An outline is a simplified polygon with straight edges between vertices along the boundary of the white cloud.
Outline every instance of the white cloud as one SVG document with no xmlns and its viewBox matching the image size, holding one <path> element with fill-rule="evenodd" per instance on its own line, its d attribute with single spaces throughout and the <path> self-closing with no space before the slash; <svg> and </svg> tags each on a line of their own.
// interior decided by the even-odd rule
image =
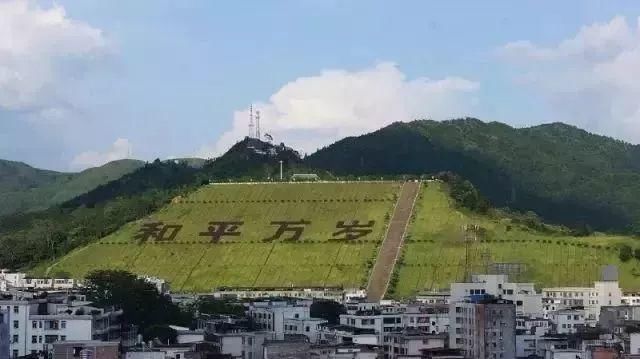
<svg viewBox="0 0 640 359">
<path fill-rule="evenodd" d="M 270 133 L 274 138 L 302 151 L 311 152 L 340 138 L 369 132 L 396 121 L 405 121 L 421 118 L 443 119 L 466 115 L 471 101 L 468 96 L 479 88 L 478 83 L 457 77 L 449 77 L 438 80 L 423 78 L 409 79 L 392 63 L 381 63 L 372 67 L 357 71 L 332 70 L 322 71 L 319 75 L 299 78 L 284 85 L 265 102 L 254 103 L 254 109 L 260 110 L 262 133 Z M 231 130 L 223 134 L 216 144 L 202 147 L 196 155 L 202 157 L 210 157 L 222 153 L 248 133 L 248 108 L 235 111 Z"/>
<path fill-rule="evenodd" d="M 559 119 L 593 131 L 613 136 L 634 142 L 640 142 L 640 81 L 636 81 L 640 75 L 640 21 L 636 21 L 636 26 L 630 26 L 624 17 L 616 17 L 606 23 L 598 23 L 583 27 L 572 37 L 549 47 L 538 46 L 528 41 L 519 41 L 507 44 L 500 49 L 500 53 L 506 60 L 515 64 L 522 73 L 517 82 L 539 89 L 556 113 Z"/>
<path fill-rule="evenodd" d="M 59 89 L 64 88 L 66 82 L 73 81 L 78 75 L 77 69 L 110 51 L 108 42 L 101 31 L 84 23 L 69 18 L 62 7 L 58 5 L 48 8 L 43 8 L 29 0 L 8 0 L 0 2 L 0 107 L 10 110 L 22 110 L 34 107 L 45 108 L 68 100 L 59 98 Z M 74 66 L 72 71 L 65 70 L 65 66 L 70 64 L 82 66 Z"/>
<path fill-rule="evenodd" d="M 89 151 L 78 154 L 72 159 L 71 168 L 76 169 L 84 169 L 90 167 L 100 166 L 106 163 L 120 159 L 131 158 L 132 150 L 132 146 L 128 139 L 122 138 L 118 138 L 109 149 L 104 152 Z"/>
</svg>

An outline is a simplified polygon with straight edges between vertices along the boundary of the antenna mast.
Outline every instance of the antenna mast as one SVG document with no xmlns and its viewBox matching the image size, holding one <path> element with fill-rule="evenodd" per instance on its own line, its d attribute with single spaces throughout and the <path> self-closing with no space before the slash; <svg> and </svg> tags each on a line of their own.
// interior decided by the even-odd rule
<svg viewBox="0 0 640 359">
<path fill-rule="evenodd" d="M 248 137 L 252 139 L 255 135 L 254 130 L 255 125 L 254 122 L 253 107 L 251 103 L 250 107 L 249 116 L 249 133 Z"/>
<path fill-rule="evenodd" d="M 255 114 L 256 132 L 256 137 L 257 139 L 261 139 L 260 122 L 260 111 L 258 110 L 257 109 Z"/>
</svg>

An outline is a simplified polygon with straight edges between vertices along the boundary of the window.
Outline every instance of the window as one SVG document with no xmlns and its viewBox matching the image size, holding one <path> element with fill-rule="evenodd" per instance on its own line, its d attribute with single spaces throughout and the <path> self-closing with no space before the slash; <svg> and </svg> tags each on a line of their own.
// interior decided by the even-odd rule
<svg viewBox="0 0 640 359">
<path fill-rule="evenodd" d="M 18 306 L 14 306 L 13 308 L 13 312 L 16 314 L 20 313 L 19 312 L 19 308 Z"/>
<path fill-rule="evenodd" d="M 13 358 L 18 358 L 18 350 L 13 350 Z"/>
<path fill-rule="evenodd" d="M 310 331 L 310 327 L 308 326 L 306 326 L 305 331 L 308 332 Z"/>
<path fill-rule="evenodd" d="M 42 329 L 43 327 L 43 322 L 41 321 L 39 321 L 39 328 Z"/>
<path fill-rule="evenodd" d="M 32 328 L 35 329 L 37 328 L 37 321 L 32 321 Z"/>
<path fill-rule="evenodd" d="M 13 328 L 18 329 L 19 327 L 19 321 L 15 320 L 13 322 Z"/>
<path fill-rule="evenodd" d="M 63 329 L 67 328 L 66 327 L 66 320 L 65 322 L 64 320 L 60 322 L 60 327 Z"/>
<path fill-rule="evenodd" d="M 38 338 L 38 343 L 42 343 L 42 338 L 44 337 L 40 336 Z"/>
<path fill-rule="evenodd" d="M 19 336 L 17 335 L 13 335 L 12 342 L 14 343 L 18 343 L 19 339 Z"/>
<path fill-rule="evenodd" d="M 32 336 L 31 344 L 32 343 L 34 344 L 37 343 L 37 336 Z"/>
<path fill-rule="evenodd" d="M 66 335 L 62 335 L 61 337 L 60 335 L 60 340 L 62 341 L 66 341 Z"/>
</svg>

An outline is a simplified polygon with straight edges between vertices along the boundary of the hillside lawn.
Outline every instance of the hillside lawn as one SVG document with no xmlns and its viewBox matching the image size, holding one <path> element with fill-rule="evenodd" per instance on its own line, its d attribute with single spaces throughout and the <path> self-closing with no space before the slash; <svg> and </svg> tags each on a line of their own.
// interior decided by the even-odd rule
<svg viewBox="0 0 640 359">
<path fill-rule="evenodd" d="M 367 278 L 394 207 L 401 184 L 393 182 L 359 183 L 240 184 L 217 184 L 204 186 L 185 198 L 177 198 L 149 218 L 129 223 L 113 234 L 69 254 L 46 268 L 45 274 L 66 272 L 75 278 L 81 278 L 94 269 L 125 269 L 143 275 L 158 276 L 169 281 L 174 291 L 204 292 L 221 287 L 362 287 L 366 285 Z M 184 225 L 173 241 L 157 242 L 151 239 L 143 243 L 134 238 L 143 224 L 150 221 Z M 336 228 L 336 222 L 358 220 L 363 223 L 373 220 L 372 234 L 350 241 L 330 240 Z M 281 238 L 270 242 L 263 240 L 273 235 L 278 227 L 270 221 L 311 221 L 298 241 L 288 241 Z M 207 229 L 209 221 L 244 221 L 239 236 L 224 236 L 216 244 L 208 237 L 198 235 Z M 43 274 L 41 265 L 34 275 Z"/>
<path fill-rule="evenodd" d="M 632 248 L 640 247 L 640 241 L 630 237 L 597 234 L 585 237 L 574 237 L 558 233 L 540 233 L 505 218 L 493 218 L 456 209 L 452 200 L 446 192 L 446 185 L 440 182 L 429 182 L 424 185 L 418 200 L 400 263 L 396 268 L 397 284 L 390 297 L 400 298 L 407 297 L 422 291 L 448 289 L 450 283 L 463 280 L 465 275 L 465 260 L 469 263 L 469 273 L 488 273 L 492 263 L 522 263 L 526 265 L 524 272 L 510 275 L 513 280 L 533 282 L 540 286 L 589 286 L 600 277 L 601 267 L 607 264 L 618 265 L 621 285 L 625 290 L 640 290 L 640 261 L 633 258 L 623 264 L 619 258 L 619 245 L 626 244 Z M 465 244 L 463 238 L 462 225 L 479 225 L 485 232 L 469 242 L 469 258 L 465 259 Z"/>
</svg>

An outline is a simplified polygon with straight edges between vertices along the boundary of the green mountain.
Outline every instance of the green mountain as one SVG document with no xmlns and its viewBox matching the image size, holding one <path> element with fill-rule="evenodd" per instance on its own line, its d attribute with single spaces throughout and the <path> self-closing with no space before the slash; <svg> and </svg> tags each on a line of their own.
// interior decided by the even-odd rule
<svg viewBox="0 0 640 359">
<path fill-rule="evenodd" d="M 34 168 L 26 164 L 19 162 L 0 160 L 0 204 L 0 216 L 20 212 L 27 212 L 45 209 L 53 205 L 66 201 L 135 170 L 143 165 L 143 161 L 131 160 L 126 159 L 111 162 L 102 166 L 88 169 L 78 173 L 65 173 L 39 169 Z"/>
<path fill-rule="evenodd" d="M 234 145 L 224 156 L 202 162 L 191 159 L 176 159 L 147 163 L 129 173 L 64 202 L 40 211 L 13 214 L 0 217 L 0 267 L 17 268 L 49 260 L 110 234 L 128 222 L 144 217 L 170 202 L 175 197 L 185 195 L 205 183 L 230 179 L 245 181 L 263 180 L 278 174 L 280 160 L 289 171 L 302 162 L 297 152 L 283 145 L 275 145 L 252 139 L 245 139 Z"/>
<path fill-rule="evenodd" d="M 486 123 L 476 119 L 469 118 L 440 122 L 423 120 L 406 123 L 397 123 L 363 136 L 346 138 L 318 151 L 305 159 L 305 165 L 330 171 L 335 175 L 365 175 L 432 174 L 444 171 L 454 172 L 471 181 L 495 206 L 535 212 L 549 221 L 574 226 L 588 225 L 600 230 L 629 231 L 640 232 L 640 147 L 607 137 L 595 135 L 567 124 L 555 123 L 525 128 L 514 128 L 498 122 Z"/>
</svg>

